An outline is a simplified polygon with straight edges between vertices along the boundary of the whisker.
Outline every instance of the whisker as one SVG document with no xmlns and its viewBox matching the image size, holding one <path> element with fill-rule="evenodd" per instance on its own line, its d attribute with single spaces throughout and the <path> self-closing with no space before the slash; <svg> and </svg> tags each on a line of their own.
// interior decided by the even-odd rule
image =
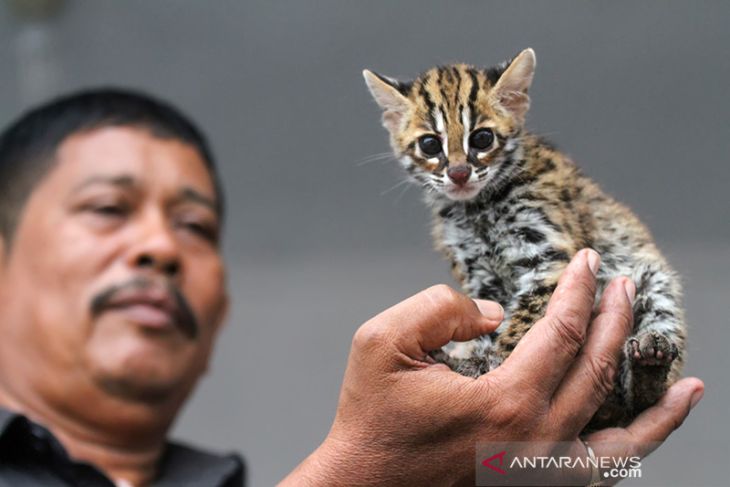
<svg viewBox="0 0 730 487">
<path fill-rule="evenodd" d="M 380 196 L 383 196 L 404 185 L 409 183 L 410 182 L 408 179 L 404 179 L 393 186 L 380 193 Z"/>
<path fill-rule="evenodd" d="M 379 153 L 368 156 L 362 159 L 356 163 L 357 168 L 374 162 L 381 161 L 385 162 L 389 160 L 396 160 L 392 152 L 386 152 L 382 153 Z"/>
<path fill-rule="evenodd" d="M 400 201 L 405 193 L 411 188 L 411 185 L 406 185 L 401 191 L 398 195 L 394 201 L 394 205 L 397 205 Z"/>
</svg>

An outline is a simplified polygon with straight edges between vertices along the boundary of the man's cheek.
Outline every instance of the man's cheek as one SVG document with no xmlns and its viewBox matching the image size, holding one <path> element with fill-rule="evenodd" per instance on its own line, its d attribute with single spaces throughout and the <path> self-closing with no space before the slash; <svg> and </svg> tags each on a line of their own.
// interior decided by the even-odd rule
<svg viewBox="0 0 730 487">
<path fill-rule="evenodd" d="M 47 293 L 41 306 L 35 306 L 35 325 L 32 339 L 43 344 L 44 354 L 57 365 L 71 366 L 79 361 L 78 350 L 84 345 L 89 333 L 89 322 L 82 310 L 78 305 L 78 299 L 69 298 L 65 295 Z"/>
<path fill-rule="evenodd" d="M 209 287 L 208 289 L 192 290 L 186 293 L 186 297 L 190 300 L 191 304 L 202 329 L 201 332 L 210 335 L 214 335 L 221 326 L 226 314 L 227 308 L 227 294 L 223 287 L 214 285 Z"/>
</svg>

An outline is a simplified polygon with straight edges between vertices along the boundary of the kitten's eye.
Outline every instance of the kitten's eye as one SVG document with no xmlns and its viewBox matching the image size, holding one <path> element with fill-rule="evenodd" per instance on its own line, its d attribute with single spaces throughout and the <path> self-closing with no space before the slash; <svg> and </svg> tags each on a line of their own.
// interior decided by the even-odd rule
<svg viewBox="0 0 730 487">
<path fill-rule="evenodd" d="M 423 154 L 429 157 L 435 156 L 441 153 L 442 149 L 442 145 L 440 139 L 433 135 L 425 135 L 420 137 L 418 141 L 419 147 Z"/>
<path fill-rule="evenodd" d="M 469 145 L 473 148 L 479 150 L 483 150 L 487 149 L 492 146 L 494 139 L 494 134 L 492 130 L 488 128 L 483 128 L 475 131 L 470 135 L 469 140 Z"/>
</svg>

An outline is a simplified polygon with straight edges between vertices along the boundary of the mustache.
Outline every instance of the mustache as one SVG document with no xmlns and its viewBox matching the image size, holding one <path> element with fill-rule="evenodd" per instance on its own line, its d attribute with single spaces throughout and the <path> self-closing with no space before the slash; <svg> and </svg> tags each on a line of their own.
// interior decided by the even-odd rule
<svg viewBox="0 0 730 487">
<path fill-rule="evenodd" d="M 113 285 L 97 294 L 92 298 L 90 306 L 92 315 L 94 317 L 98 316 L 101 312 L 110 307 L 110 304 L 115 298 L 118 293 L 132 290 L 143 291 L 147 289 L 163 287 L 168 294 L 172 297 L 175 306 L 175 323 L 183 334 L 192 340 L 198 337 L 200 327 L 193 311 L 183 293 L 172 282 L 155 280 L 145 277 L 136 277 L 124 283 Z"/>
</svg>

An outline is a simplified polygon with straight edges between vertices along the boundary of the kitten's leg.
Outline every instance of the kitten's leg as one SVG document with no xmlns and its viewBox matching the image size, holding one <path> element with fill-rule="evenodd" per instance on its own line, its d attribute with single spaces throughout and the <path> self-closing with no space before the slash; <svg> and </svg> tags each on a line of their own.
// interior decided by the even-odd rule
<svg viewBox="0 0 730 487">
<path fill-rule="evenodd" d="M 496 333 L 491 336 L 482 337 L 475 341 L 476 345 L 464 356 L 458 356 L 439 350 L 431 354 L 437 361 L 445 363 L 453 370 L 470 377 L 477 377 L 497 368 L 509 355 L 516 346 L 519 341 L 535 322 L 543 316 L 550 298 L 557 284 L 557 278 L 562 271 L 556 268 L 564 268 L 567 263 L 555 263 L 555 269 L 545 275 L 545 279 L 524 286 L 524 290 L 513 298 L 511 303 L 505 311 L 505 320 Z"/>
<path fill-rule="evenodd" d="M 460 342 L 455 348 L 457 349 L 445 350 L 441 349 L 433 351 L 429 354 L 436 361 L 447 365 L 456 372 L 462 375 L 476 378 L 490 371 L 490 358 L 495 354 L 492 350 L 492 343 L 489 336 L 487 336 L 462 344 L 469 346 L 459 353 L 459 348 Z"/>
<path fill-rule="evenodd" d="M 453 342 L 441 349 L 430 353 L 431 357 L 437 361 L 448 365 L 452 370 L 469 377 L 477 377 L 484 374 L 497 367 L 501 362 L 495 353 L 492 336 L 484 336 L 467 342 Z M 465 271 L 464 272 L 454 260 L 452 272 L 461 285 L 464 292 L 473 297 L 505 303 L 506 299 L 501 280 L 495 276 L 487 273 L 481 274 L 470 282 Z"/>
<path fill-rule="evenodd" d="M 515 282 L 517 290 L 505 310 L 505 320 L 498 329 L 498 337 L 496 341 L 495 351 L 500 363 L 506 359 L 521 339 L 537 321 L 544 316 L 549 300 L 557 285 L 559 279 L 569 262 L 571 257 L 567 251 L 559 248 L 542 249 L 538 257 L 527 259 L 523 258 L 510 263 L 516 277 Z"/>
<path fill-rule="evenodd" d="M 656 403 L 670 385 L 677 380 L 683 364 L 685 343 L 686 336 L 682 310 L 680 306 L 680 291 L 677 276 L 662 263 L 643 264 L 636 272 L 634 276 L 637 287 L 636 297 L 633 308 L 634 314 L 634 332 L 625 345 L 625 362 L 621 379 L 623 394 L 633 416 Z"/>
<path fill-rule="evenodd" d="M 502 357 L 493 350 L 480 354 L 476 353 L 468 357 L 453 357 L 442 350 L 438 350 L 430 353 L 431 357 L 435 359 L 437 362 L 444 363 L 456 372 L 464 376 L 476 378 L 489 372 L 497 368 L 502 363 Z"/>
<path fill-rule="evenodd" d="M 496 368 L 508 357 L 519 341 L 538 319 L 543 317 L 549 300 L 563 271 L 571 259 L 567 252 L 554 248 L 545 248 L 536 258 L 525 258 L 521 256 L 508 264 L 513 270 L 517 292 L 508 300 L 503 299 L 499 301 L 506 303 L 504 320 L 495 333 L 488 337 L 483 337 L 472 342 L 475 344 L 468 353 L 460 356 L 444 351 L 436 355 L 437 360 L 447 364 L 454 370 L 464 375 L 476 377 Z M 479 298 L 489 297 L 481 292 L 476 293 Z"/>
<path fill-rule="evenodd" d="M 509 316 L 508 320 L 498 329 L 499 334 L 496 343 L 496 353 L 500 363 L 504 361 L 514 349 L 522 338 L 536 322 L 544 316 L 548 302 L 557 284 L 557 277 L 537 281 L 515 296 L 506 312 Z"/>
</svg>

